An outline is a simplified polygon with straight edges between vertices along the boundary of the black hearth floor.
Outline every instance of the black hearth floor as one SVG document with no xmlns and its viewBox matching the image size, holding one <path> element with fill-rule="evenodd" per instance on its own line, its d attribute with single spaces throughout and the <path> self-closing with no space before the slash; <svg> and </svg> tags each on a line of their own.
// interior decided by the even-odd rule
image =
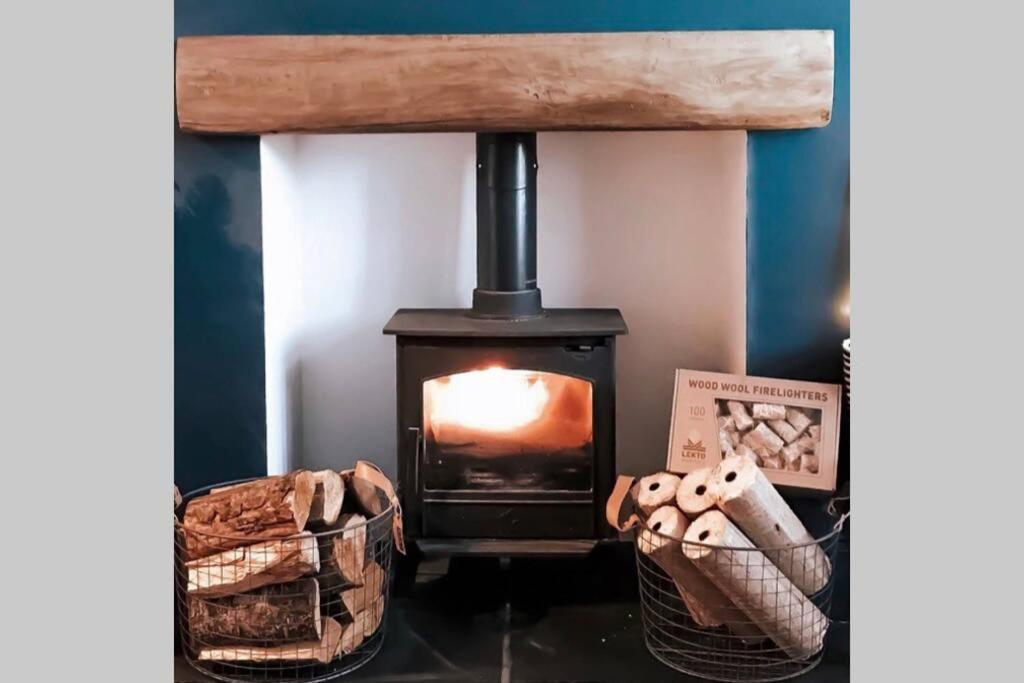
<svg viewBox="0 0 1024 683">
<path fill-rule="evenodd" d="M 618 683 L 698 681 L 666 667 L 650 655 L 643 644 L 634 560 L 630 544 L 618 543 L 598 547 L 587 559 L 514 560 L 503 566 L 497 559 L 468 558 L 452 560 L 446 574 L 428 575 L 440 571 L 434 562 L 424 564 L 418 581 L 413 581 L 408 562 L 402 564 L 387 624 L 383 649 L 371 663 L 340 680 L 391 683 L 423 681 L 464 682 L 569 682 Z M 849 633 L 846 624 L 834 625 L 822 664 L 797 680 L 806 683 L 842 683 L 849 680 Z M 190 683 L 209 681 L 179 658 L 175 662 L 175 681 Z"/>
</svg>

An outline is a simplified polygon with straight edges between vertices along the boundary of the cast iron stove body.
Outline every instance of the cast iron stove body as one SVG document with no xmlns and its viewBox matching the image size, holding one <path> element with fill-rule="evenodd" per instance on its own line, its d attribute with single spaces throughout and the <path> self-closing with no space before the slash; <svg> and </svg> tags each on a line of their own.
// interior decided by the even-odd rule
<svg viewBox="0 0 1024 683">
<path fill-rule="evenodd" d="M 397 338 L 398 479 L 407 535 L 423 548 L 446 554 L 477 553 L 508 555 L 586 552 L 597 540 L 614 536 L 602 511 L 615 477 L 615 337 L 628 331 L 618 309 L 544 309 L 536 276 L 536 137 L 532 132 L 477 135 L 477 282 L 472 309 L 400 309 L 383 329 Z"/>
</svg>

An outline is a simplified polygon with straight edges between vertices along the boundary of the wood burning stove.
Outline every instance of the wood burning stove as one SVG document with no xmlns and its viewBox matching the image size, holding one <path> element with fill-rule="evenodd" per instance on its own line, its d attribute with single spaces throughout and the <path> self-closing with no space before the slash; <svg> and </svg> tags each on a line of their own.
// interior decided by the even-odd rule
<svg viewBox="0 0 1024 683">
<path fill-rule="evenodd" d="M 398 477 L 407 535 L 420 545 L 440 552 L 463 553 L 520 554 L 585 552 L 598 540 L 615 535 L 604 520 L 603 504 L 611 490 L 615 473 L 614 337 L 628 332 L 618 309 L 543 309 L 536 276 L 536 138 L 534 133 L 477 134 L 477 280 L 472 309 L 400 309 L 383 329 L 397 338 Z"/>
</svg>

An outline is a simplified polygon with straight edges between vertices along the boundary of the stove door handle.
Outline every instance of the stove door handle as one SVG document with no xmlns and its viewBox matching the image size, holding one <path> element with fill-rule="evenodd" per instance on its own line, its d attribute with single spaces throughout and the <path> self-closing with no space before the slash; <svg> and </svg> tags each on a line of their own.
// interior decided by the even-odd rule
<svg viewBox="0 0 1024 683">
<path fill-rule="evenodd" d="M 422 492 L 422 487 L 419 476 L 420 472 L 420 464 L 421 458 L 425 458 L 425 439 L 422 430 L 418 427 L 409 427 L 408 430 L 415 433 L 415 440 L 413 464 L 413 479 L 417 492 Z"/>
</svg>

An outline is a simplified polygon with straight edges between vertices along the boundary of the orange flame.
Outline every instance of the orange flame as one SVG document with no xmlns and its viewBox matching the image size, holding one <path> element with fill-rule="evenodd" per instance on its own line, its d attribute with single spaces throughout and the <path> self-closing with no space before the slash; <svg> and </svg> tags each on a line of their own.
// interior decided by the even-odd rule
<svg viewBox="0 0 1024 683">
<path fill-rule="evenodd" d="M 490 367 L 430 380 L 424 383 L 424 420 L 427 430 L 436 442 L 487 451 L 504 452 L 510 450 L 554 450 L 581 446 L 592 439 L 592 385 L 585 380 L 546 372 Z"/>
</svg>

